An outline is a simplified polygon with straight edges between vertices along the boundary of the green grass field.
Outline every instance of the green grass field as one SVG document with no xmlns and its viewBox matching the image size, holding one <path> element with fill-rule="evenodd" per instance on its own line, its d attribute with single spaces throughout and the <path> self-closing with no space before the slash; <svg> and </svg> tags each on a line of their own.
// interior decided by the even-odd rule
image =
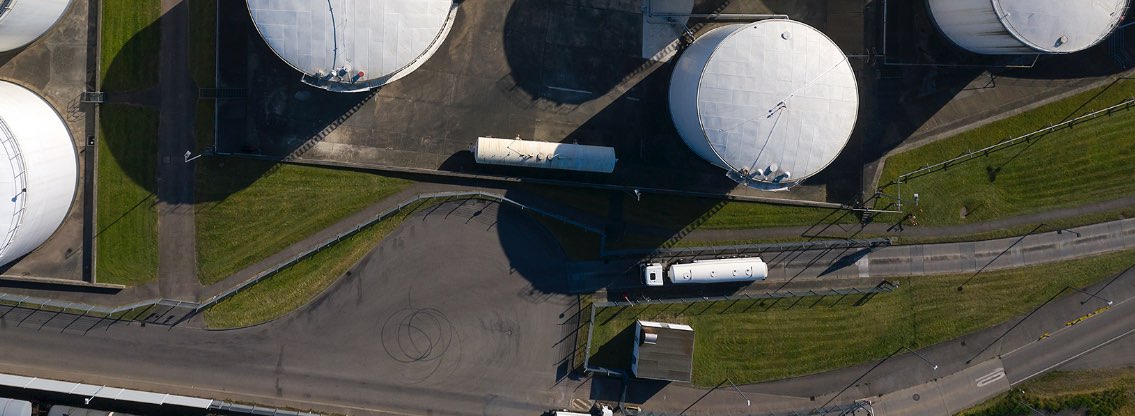
<svg viewBox="0 0 1135 416">
<path fill-rule="evenodd" d="M 410 181 L 356 171 L 284 164 L 233 158 L 204 158 L 199 161 L 196 181 L 197 201 L 196 215 L 199 277 L 203 284 L 215 283 L 241 269 L 265 258 L 366 207 L 398 192 L 410 185 Z"/>
<path fill-rule="evenodd" d="M 216 84 L 215 70 L 216 66 L 216 24 L 217 0 L 189 0 L 188 4 L 190 15 L 190 64 L 192 76 L 198 88 L 214 88 Z"/>
<path fill-rule="evenodd" d="M 160 0 L 103 0 L 102 5 L 100 59 L 102 83 L 100 88 L 104 91 L 124 91 L 144 89 L 156 84 L 158 77 L 159 45 L 160 39 L 158 27 L 158 21 L 160 14 Z"/>
<path fill-rule="evenodd" d="M 150 281 L 156 277 L 158 257 L 157 248 L 157 223 L 154 173 L 156 169 L 156 146 L 158 122 L 157 111 L 151 108 L 109 104 L 101 106 L 97 190 L 97 216 L 96 220 L 97 258 L 96 277 L 100 283 L 134 285 Z"/>
<path fill-rule="evenodd" d="M 1053 414 L 1082 414 L 1069 411 L 1085 411 L 1090 415 L 1135 416 L 1135 368 L 1126 368 L 1072 371 L 1056 371 L 1027 382 L 1007 393 L 1003 393 L 992 399 L 959 414 L 966 416 L 1026 416 L 1035 414 L 1029 407 Z"/>
<path fill-rule="evenodd" d="M 1127 137 L 1128 132 L 1135 131 L 1135 109 L 1121 111 L 1046 135 L 1038 139 L 911 180 L 902 185 L 902 193 L 908 197 L 915 192 L 920 194 L 919 209 L 913 211 L 919 223 L 925 225 L 941 225 L 970 223 L 1135 195 L 1135 177 L 1131 168 L 1135 163 L 1135 142 Z M 888 184 L 902 174 L 931 164 L 1057 123 L 1069 118 L 1113 105 L 1135 95 L 1135 80 L 1122 80 L 1110 86 L 1086 92 L 989 125 L 887 158 L 880 185 Z M 893 186 L 887 190 L 892 194 L 897 191 Z"/>
<path fill-rule="evenodd" d="M 876 295 L 861 306 L 854 306 L 863 296 L 835 296 L 737 302 L 697 303 L 687 309 L 684 305 L 658 305 L 602 309 L 597 313 L 594 337 L 591 346 L 595 365 L 625 368 L 625 340 L 607 344 L 637 319 L 643 319 L 690 324 L 696 331 L 694 382 L 700 385 L 713 385 L 727 378 L 739 384 L 795 377 L 854 365 L 882 358 L 904 345 L 919 348 L 956 338 L 1027 313 L 1067 286 L 1082 287 L 1120 272 L 1135 262 L 1135 250 L 1072 261 L 1006 271 L 986 272 L 968 284 L 966 290 L 959 292 L 955 289 L 972 275 L 929 276 L 899 279 L 900 287 L 893 292 Z M 1037 274 L 1044 274 L 1047 279 L 1036 279 Z"/>
<path fill-rule="evenodd" d="M 409 215 L 414 209 L 409 209 L 373 225 L 285 269 L 261 282 L 222 301 L 207 310 L 204 315 L 207 326 L 212 329 L 228 329 L 252 326 L 279 318 L 305 305 L 324 291 L 371 250 Z"/>
</svg>

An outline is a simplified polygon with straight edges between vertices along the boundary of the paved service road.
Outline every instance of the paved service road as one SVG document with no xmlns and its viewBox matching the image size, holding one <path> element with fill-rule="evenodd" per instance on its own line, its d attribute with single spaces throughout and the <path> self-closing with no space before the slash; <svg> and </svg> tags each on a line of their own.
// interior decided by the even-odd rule
<svg viewBox="0 0 1135 416">
<path fill-rule="evenodd" d="M 183 328 L 97 323 L 95 319 L 0 308 L 0 371 L 180 394 L 350 414 L 377 413 L 534 414 L 581 399 L 619 399 L 621 385 L 588 380 L 563 379 L 571 365 L 563 360 L 572 354 L 576 304 L 566 293 L 579 289 L 574 267 L 566 267 L 562 250 L 541 225 L 517 209 L 471 200 L 447 203 L 413 217 L 388 237 L 373 253 L 311 305 L 274 323 L 243 330 L 211 332 Z M 940 367 L 937 371 L 911 354 L 896 354 L 831 403 L 848 403 L 859 398 L 874 397 L 879 414 L 896 415 L 939 411 L 945 414 L 1005 390 L 1008 385 L 1075 356 L 1130 329 L 1135 295 L 1135 272 L 1086 290 L 1117 302 L 1112 309 L 1064 330 L 1064 323 L 1102 307 L 1103 301 L 1073 292 L 1051 302 L 1023 321 L 1013 321 L 920 351 Z M 633 387 L 629 393 L 650 410 L 680 411 L 698 402 L 687 414 L 726 414 L 730 412 L 802 410 L 818 406 L 873 367 L 871 363 L 811 376 L 740 387 L 752 401 L 751 406 L 730 389 L 707 391 L 678 383 Z M 1081 232 L 1081 236 L 1055 235 L 1071 243 L 1044 243 L 1050 236 L 1032 236 L 1020 242 L 1002 241 L 1000 250 L 1016 262 L 1037 257 L 1033 244 L 1063 253 L 1097 247 L 1096 233 Z M 811 271 L 850 256 L 844 267 L 857 270 L 863 258 L 881 259 L 886 250 L 862 254 L 840 252 L 822 253 L 823 261 L 806 254 L 778 261 L 804 262 Z M 1129 227 L 1111 229 L 1112 239 L 1129 238 Z M 988 365 L 1005 370 L 979 387 L 976 382 L 994 371 Z M 1046 331 L 1053 336 L 1036 341 Z"/>
<path fill-rule="evenodd" d="M 205 397 L 350 414 L 393 412 L 415 414 L 536 414 L 569 400 L 558 394 L 557 381 L 571 364 L 560 364 L 572 351 L 576 300 L 572 297 L 532 290 L 544 282 L 527 278 L 556 279 L 563 252 L 540 224 L 516 209 L 479 201 L 447 203 L 411 218 L 323 296 L 297 313 L 263 326 L 231 332 L 118 324 L 82 332 L 89 324 L 72 324 L 73 317 L 58 318 L 44 312 L 28 317 L 28 310 L 12 310 L 0 319 L 0 371 Z"/>
</svg>

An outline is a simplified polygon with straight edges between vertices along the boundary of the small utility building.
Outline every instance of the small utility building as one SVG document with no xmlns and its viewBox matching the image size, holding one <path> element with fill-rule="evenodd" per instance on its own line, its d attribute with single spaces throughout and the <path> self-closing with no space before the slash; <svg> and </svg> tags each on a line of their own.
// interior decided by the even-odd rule
<svg viewBox="0 0 1135 416">
<path fill-rule="evenodd" d="M 663 323 L 646 321 L 637 321 L 635 325 L 635 335 L 631 368 L 632 375 L 639 378 L 671 381 L 690 382 L 692 378 L 694 339 L 694 329 L 688 325 Z"/>
</svg>

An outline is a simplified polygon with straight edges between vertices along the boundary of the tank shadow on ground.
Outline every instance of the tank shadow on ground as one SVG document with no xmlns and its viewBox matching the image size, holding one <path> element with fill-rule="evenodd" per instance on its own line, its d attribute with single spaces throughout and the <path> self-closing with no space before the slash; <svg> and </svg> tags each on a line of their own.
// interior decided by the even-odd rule
<svg viewBox="0 0 1135 416">
<path fill-rule="evenodd" d="M 161 114 L 157 113 L 160 105 L 158 70 L 160 65 L 157 60 L 161 25 L 164 20 L 186 16 L 186 11 L 175 9 L 162 16 L 154 23 L 142 29 L 127 41 L 117 55 L 101 57 L 110 61 L 102 84 L 107 98 L 100 112 L 100 140 L 104 141 L 111 155 L 100 155 L 100 159 L 114 161 L 127 177 L 153 195 L 157 194 L 157 186 L 161 178 L 155 176 L 155 164 L 187 163 L 182 155 L 156 155 L 148 151 L 157 152 Z M 214 176 L 224 179 L 209 182 L 208 191 L 198 193 L 199 202 L 218 201 L 246 187 L 268 173 L 272 165 L 265 163 L 244 163 L 238 160 L 226 164 L 224 158 L 206 157 L 190 162 L 213 171 Z M 139 124 L 143 119 L 135 118 L 138 107 L 146 107 L 157 114 L 158 120 L 152 127 Z M 153 74 L 154 85 L 142 85 L 140 89 L 134 87 L 136 78 L 149 76 Z M 177 116 L 190 118 L 211 116 L 191 113 Z M 194 132 L 199 136 L 211 137 L 213 132 Z M 186 149 L 195 154 L 200 154 L 204 149 Z M 199 90 L 184 92 L 199 97 Z M 185 3 L 180 3 L 179 8 L 187 7 Z M 223 51 L 230 46 L 223 43 Z M 117 111 L 106 111 L 112 107 Z M 224 4 L 237 2 L 218 2 Z M 134 59 L 139 56 L 148 58 Z M 190 107 L 192 113 L 195 107 Z"/>
<path fill-rule="evenodd" d="M 374 93 L 333 93 L 300 83 L 300 73 L 279 59 L 256 32 L 244 2 L 222 1 L 218 2 L 218 70 L 216 108 L 216 121 L 227 128 L 214 130 L 222 135 L 215 138 L 217 156 L 207 156 L 195 161 L 197 168 L 209 170 L 207 186 L 203 186 L 199 176 L 197 190 L 197 202 L 216 202 L 244 189 L 264 176 L 272 173 L 280 157 L 311 146 L 325 137 L 327 133 L 372 97 Z M 107 137 L 108 145 L 115 154 L 127 151 L 131 143 L 116 142 L 115 137 Z M 271 142 L 248 133 L 250 126 L 277 136 Z M 117 59 L 111 63 L 109 72 L 130 71 Z M 133 178 L 145 180 L 147 173 L 131 169 L 126 172 Z M 252 162 L 228 155 L 238 155 L 265 159 Z M 184 160 L 159 160 L 158 163 L 184 163 Z M 197 95 L 199 100 L 206 100 L 198 89 L 189 93 Z M 203 132 L 211 139 L 214 132 Z M 206 118 L 211 115 L 193 115 Z M 155 25 L 143 32 L 154 30 Z M 149 35 L 139 34 L 136 39 Z M 137 42 L 133 39 L 127 47 Z M 284 78 L 291 82 L 279 82 Z"/>
<path fill-rule="evenodd" d="M 562 104 L 579 104 L 604 95 L 644 61 L 638 57 L 641 51 L 641 39 L 636 36 L 626 36 L 627 33 L 638 33 L 642 25 L 640 16 L 633 10 L 602 9 L 544 0 L 516 0 L 509 10 L 504 27 L 504 50 L 515 83 L 532 97 Z"/>
<path fill-rule="evenodd" d="M 1114 34 L 1099 44 L 1084 51 L 1062 55 L 994 56 L 975 54 L 960 48 L 939 32 L 925 10 L 925 2 L 889 2 L 888 13 L 892 16 L 910 16 L 909 19 L 891 19 L 886 23 L 886 58 L 876 63 L 878 74 L 874 93 L 877 103 L 871 115 L 861 114 L 860 125 L 868 124 L 871 139 L 864 143 L 864 161 L 876 161 L 907 139 L 957 96 L 968 91 L 997 88 L 998 78 L 1044 81 L 1072 80 L 1118 74 L 1135 64 L 1134 60 L 1122 56 L 1135 57 L 1135 42 L 1116 42 L 1121 35 Z M 975 120 L 986 116 L 974 114 Z M 947 128 L 958 123 L 948 123 Z"/>
</svg>

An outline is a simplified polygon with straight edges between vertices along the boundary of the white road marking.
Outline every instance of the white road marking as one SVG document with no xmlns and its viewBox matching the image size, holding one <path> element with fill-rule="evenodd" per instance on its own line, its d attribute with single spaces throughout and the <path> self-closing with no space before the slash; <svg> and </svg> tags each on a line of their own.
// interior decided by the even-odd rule
<svg viewBox="0 0 1135 416">
<path fill-rule="evenodd" d="M 859 270 L 859 278 L 866 278 L 870 277 L 869 268 L 869 255 L 865 255 L 860 259 L 856 262 Z"/>
<path fill-rule="evenodd" d="M 984 387 L 1006 377 L 1006 375 L 1003 368 L 998 368 L 993 372 L 983 376 L 976 379 L 975 380 L 977 387 Z"/>
</svg>

